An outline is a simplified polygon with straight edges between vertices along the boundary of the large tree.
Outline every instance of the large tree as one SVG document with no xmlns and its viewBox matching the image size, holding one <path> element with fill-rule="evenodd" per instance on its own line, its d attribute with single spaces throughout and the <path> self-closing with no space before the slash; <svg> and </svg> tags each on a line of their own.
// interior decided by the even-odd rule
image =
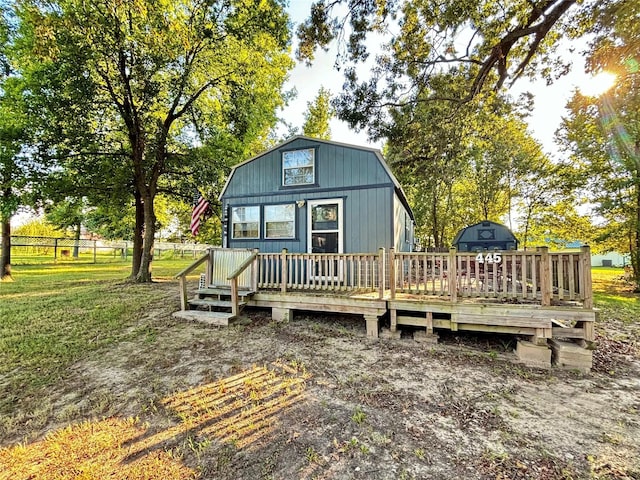
<svg viewBox="0 0 640 480">
<path fill-rule="evenodd" d="M 7 78 L 0 85 L 0 228 L 1 232 L 0 255 L 0 280 L 12 280 L 11 269 L 11 219 L 16 213 L 22 202 L 22 197 L 29 178 L 26 160 L 22 153 L 26 132 L 25 120 L 19 100 L 16 100 L 16 78 Z"/>
<path fill-rule="evenodd" d="M 498 2 L 491 0 L 456 0 L 445 2 L 435 2 L 431 0 L 318 0 L 313 5 L 309 17 L 298 29 L 299 42 L 298 58 L 311 62 L 317 48 L 327 48 L 331 42 L 338 42 L 338 65 L 345 74 L 345 89 L 335 102 L 338 117 L 359 128 L 367 128 L 373 137 L 385 136 L 379 127 L 388 121 L 387 108 L 419 101 L 446 100 L 457 103 L 468 102 L 484 90 L 499 91 L 524 76 L 545 77 L 549 83 L 570 68 L 555 52 L 561 38 L 576 37 L 592 30 L 606 11 L 613 5 L 625 4 L 624 0 L 587 1 L 565 0 L 509 0 Z M 466 82 L 466 88 L 451 96 L 439 91 L 432 82 L 441 72 L 453 70 Z M 382 43 L 381 48 L 372 48 L 372 42 Z M 369 62 L 368 68 L 359 68 L 362 62 Z"/>
<path fill-rule="evenodd" d="M 589 68 L 595 72 L 606 70 L 617 74 L 617 81 L 609 91 L 597 97 L 587 96 L 577 91 L 568 105 L 569 115 L 564 119 L 559 135 L 560 140 L 573 155 L 573 160 L 584 172 L 585 185 L 604 223 L 604 236 L 608 238 L 610 244 L 631 253 L 631 262 L 634 270 L 636 291 L 640 291 L 640 70 L 638 60 L 640 56 L 640 26 L 637 19 L 640 14 L 640 5 L 636 2 L 628 2 L 611 8 L 600 24 L 597 37 L 593 40 L 588 57 Z"/>
<path fill-rule="evenodd" d="M 185 174 L 185 165 L 195 158 L 189 153 L 196 147 L 218 136 L 226 126 L 220 121 L 231 117 L 239 124 L 248 122 L 243 112 L 228 112 L 236 96 L 245 99 L 258 96 L 260 106 L 273 111 L 282 101 L 280 90 L 290 64 L 287 54 L 289 43 L 288 20 L 280 0 L 246 1 L 242 0 L 220 1 L 197 0 L 161 1 L 142 0 L 133 2 L 65 0 L 45 4 L 27 0 L 21 4 L 19 12 L 22 23 L 21 53 L 26 76 L 41 87 L 32 91 L 58 104 L 61 97 L 69 100 L 65 115 L 79 115 L 94 136 L 91 149 L 87 148 L 86 136 L 76 136 L 74 131 L 57 133 L 57 157 L 74 158 L 107 166 L 123 163 L 130 179 L 130 187 L 136 207 L 136 229 L 132 275 L 137 281 L 149 281 L 156 222 L 154 202 L 168 176 Z M 60 72 L 76 70 L 69 82 L 59 78 Z M 52 71 L 59 81 L 52 83 L 47 80 L 46 71 Z M 265 126 L 251 123 L 251 127 L 264 130 Z M 262 115 L 265 123 L 273 120 Z"/>
<path fill-rule="evenodd" d="M 460 228 L 482 220 L 507 221 L 517 205 L 515 201 L 524 191 L 522 181 L 528 172 L 538 168 L 545 159 L 540 147 L 528 133 L 522 112 L 514 108 L 508 100 L 492 93 L 484 93 L 454 109 L 446 102 L 421 101 L 390 109 L 391 122 L 387 130 L 387 154 L 394 170 L 407 189 L 418 223 L 417 235 L 426 247 L 446 248 Z M 441 91 L 453 96 L 466 88 L 465 82 L 452 72 L 433 77 L 432 82 Z"/>
</svg>

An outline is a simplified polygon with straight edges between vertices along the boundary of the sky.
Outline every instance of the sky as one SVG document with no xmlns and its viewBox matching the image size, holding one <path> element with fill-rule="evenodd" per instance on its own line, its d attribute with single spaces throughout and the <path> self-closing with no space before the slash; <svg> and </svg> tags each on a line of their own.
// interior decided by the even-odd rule
<svg viewBox="0 0 640 480">
<path fill-rule="evenodd" d="M 529 91 L 535 95 L 534 110 L 529 120 L 530 132 L 541 143 L 545 152 L 555 158 L 560 154 L 554 140 L 554 134 L 558 127 L 565 112 L 565 106 L 577 87 L 583 86 L 589 77 L 584 72 L 584 62 L 578 51 L 569 57 L 573 64 L 571 72 L 547 87 L 545 80 L 533 82 L 523 78 L 517 81 L 511 92 L 515 96 L 520 92 Z M 286 88 L 296 88 L 297 96 L 282 113 L 290 124 L 301 129 L 304 122 L 304 114 L 307 108 L 307 104 L 313 100 L 322 86 L 330 90 L 333 95 L 342 91 L 343 75 L 333 68 L 335 60 L 335 50 L 327 52 L 318 52 L 312 66 L 308 67 L 298 63 L 291 73 Z M 370 142 L 365 132 L 354 132 L 343 122 L 333 119 L 330 125 L 333 140 L 346 143 L 381 148 L 382 142 Z M 295 31 L 299 23 L 303 22 L 308 15 L 312 0 L 292 0 L 288 9 Z M 298 44 L 294 37 L 293 52 Z"/>
</svg>

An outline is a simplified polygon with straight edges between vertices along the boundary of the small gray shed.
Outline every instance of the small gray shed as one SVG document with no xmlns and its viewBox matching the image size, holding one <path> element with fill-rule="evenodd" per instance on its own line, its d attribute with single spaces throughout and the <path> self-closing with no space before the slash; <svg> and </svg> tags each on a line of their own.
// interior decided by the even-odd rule
<svg viewBox="0 0 640 480">
<path fill-rule="evenodd" d="M 489 250 L 517 250 L 518 242 L 510 229 L 503 225 L 492 221 L 484 221 L 461 229 L 454 239 L 453 245 L 458 251 L 465 252 L 469 252 Z"/>
<path fill-rule="evenodd" d="M 303 136 L 296 136 L 255 157 L 237 165 L 233 168 L 220 195 L 223 209 L 223 246 L 234 248 L 258 248 L 261 252 L 274 253 L 286 248 L 290 253 L 374 253 L 380 248 L 394 247 L 397 251 L 411 251 L 414 241 L 414 216 L 402 188 L 378 150 Z"/>
</svg>

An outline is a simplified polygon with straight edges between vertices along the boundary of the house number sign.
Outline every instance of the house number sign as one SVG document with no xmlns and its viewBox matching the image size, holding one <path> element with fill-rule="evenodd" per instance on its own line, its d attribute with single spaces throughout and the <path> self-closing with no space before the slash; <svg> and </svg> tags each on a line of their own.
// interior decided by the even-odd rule
<svg viewBox="0 0 640 480">
<path fill-rule="evenodd" d="M 490 264 L 495 263 L 501 263 L 502 260 L 501 253 L 488 253 L 485 255 L 482 253 L 478 253 L 475 259 L 478 263 L 486 263 Z"/>
</svg>

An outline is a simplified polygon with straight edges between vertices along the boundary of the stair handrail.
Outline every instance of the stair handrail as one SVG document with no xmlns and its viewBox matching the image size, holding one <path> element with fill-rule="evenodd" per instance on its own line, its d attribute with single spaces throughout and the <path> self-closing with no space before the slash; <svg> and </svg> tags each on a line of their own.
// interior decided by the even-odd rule
<svg viewBox="0 0 640 480">
<path fill-rule="evenodd" d="M 187 267 L 173 277 L 179 279 L 180 287 L 180 294 L 181 310 L 188 310 L 188 302 L 186 282 L 186 276 L 194 270 L 199 266 L 210 258 L 210 249 L 208 249 L 207 253 Z"/>
<path fill-rule="evenodd" d="M 257 249 L 244 261 L 238 266 L 234 272 L 230 274 L 227 278 L 231 283 L 231 291 L 232 313 L 235 316 L 237 316 L 239 312 L 238 282 L 238 278 L 248 267 L 254 263 L 257 258 L 259 251 Z M 255 275 L 251 276 L 255 279 Z M 253 285 L 254 290 L 256 285 Z"/>
</svg>

